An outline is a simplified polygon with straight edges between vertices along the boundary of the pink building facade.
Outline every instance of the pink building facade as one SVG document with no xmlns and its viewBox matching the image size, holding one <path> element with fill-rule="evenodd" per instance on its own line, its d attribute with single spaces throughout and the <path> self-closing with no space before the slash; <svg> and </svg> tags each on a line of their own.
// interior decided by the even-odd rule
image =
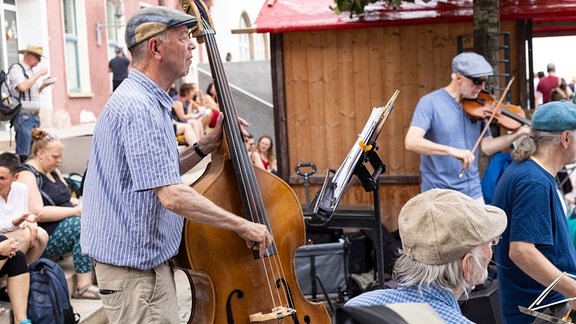
<svg viewBox="0 0 576 324">
<path fill-rule="evenodd" d="M 5 36 L 1 41 L 0 67 L 5 70 L 12 64 L 22 59 L 17 50 L 25 48 L 28 43 L 43 46 L 44 56 L 38 67 L 48 67 L 50 76 L 56 78 L 57 82 L 42 94 L 43 105 L 41 113 L 43 127 L 63 127 L 95 120 L 112 92 L 111 75 L 108 70 L 108 61 L 116 55 L 114 51 L 117 46 L 124 47 L 124 26 L 127 19 L 136 11 L 144 6 L 161 5 L 176 8 L 181 8 L 177 0 L 66 0 L 58 1 L 36 0 L 3 0 L 0 17 L 4 23 L 1 29 Z"/>
</svg>

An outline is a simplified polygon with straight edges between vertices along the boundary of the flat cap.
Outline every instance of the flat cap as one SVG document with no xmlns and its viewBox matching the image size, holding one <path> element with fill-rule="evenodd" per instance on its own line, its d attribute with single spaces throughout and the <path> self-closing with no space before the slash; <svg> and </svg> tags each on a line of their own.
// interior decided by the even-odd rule
<svg viewBox="0 0 576 324">
<path fill-rule="evenodd" d="M 476 77 L 489 76 L 493 75 L 493 70 L 491 65 L 487 61 L 484 57 L 476 53 L 470 52 L 463 52 L 454 57 L 452 61 L 452 72 L 459 73 L 465 76 Z"/>
<path fill-rule="evenodd" d="M 425 264 L 434 265 L 446 264 L 461 258 L 473 249 L 497 238 L 502 234 L 507 225 L 507 218 L 505 213 L 499 208 L 481 203 L 457 191 L 445 189 L 432 189 L 414 197 L 407 202 L 400 212 L 398 221 L 399 229 L 403 250 L 406 255 Z"/>
<path fill-rule="evenodd" d="M 168 29 L 185 25 L 189 28 L 192 28 L 197 22 L 196 18 L 176 9 L 160 6 L 154 6 L 141 9 L 132 16 L 127 23 L 125 34 L 126 45 L 129 49 L 137 44 L 150 38 Z"/>
<path fill-rule="evenodd" d="M 563 100 L 559 101 L 555 101 L 549 102 L 538 107 L 532 115 L 531 125 L 532 129 L 542 131 L 555 132 L 567 130 L 572 130 L 576 129 L 576 104 Z"/>
</svg>

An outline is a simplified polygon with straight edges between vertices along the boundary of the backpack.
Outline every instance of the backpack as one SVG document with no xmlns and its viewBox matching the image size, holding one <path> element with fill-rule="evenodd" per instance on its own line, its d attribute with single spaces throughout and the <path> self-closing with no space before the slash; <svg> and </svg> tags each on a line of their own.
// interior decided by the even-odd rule
<svg viewBox="0 0 576 324">
<path fill-rule="evenodd" d="M 23 66 L 19 63 L 15 63 L 9 68 L 7 73 L 2 70 L 0 72 L 0 93 L 1 97 L 0 112 L 0 121 L 10 121 L 12 126 L 13 121 L 16 116 L 21 110 L 21 102 L 24 98 L 24 93 L 20 93 L 18 97 L 13 96 L 14 91 L 10 85 L 8 81 L 8 75 L 11 69 L 16 65 L 20 66 L 27 80 L 28 77 Z"/>
<path fill-rule="evenodd" d="M 41 258 L 29 265 L 30 279 L 30 287 L 27 312 L 28 318 L 34 323 L 39 323 L 74 324 L 79 323 L 80 315 L 74 312 L 70 302 L 67 282 L 63 270 L 58 264 L 48 259 Z"/>
</svg>

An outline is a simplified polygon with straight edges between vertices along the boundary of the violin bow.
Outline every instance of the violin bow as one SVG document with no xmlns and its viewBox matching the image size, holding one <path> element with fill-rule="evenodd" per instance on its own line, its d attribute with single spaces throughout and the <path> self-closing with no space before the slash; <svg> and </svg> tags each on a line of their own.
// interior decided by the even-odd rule
<svg viewBox="0 0 576 324">
<path fill-rule="evenodd" d="M 501 109 L 503 100 L 508 92 L 510 87 L 514 80 L 514 76 L 513 76 L 510 81 L 509 81 L 498 102 L 496 106 L 492 111 L 492 113 L 489 118 L 488 121 L 483 129 L 474 146 L 471 151 L 473 155 L 479 146 L 482 139 L 494 118 L 495 116 L 499 111 Z M 459 177 L 462 177 L 466 169 L 464 168 L 460 171 Z"/>
</svg>

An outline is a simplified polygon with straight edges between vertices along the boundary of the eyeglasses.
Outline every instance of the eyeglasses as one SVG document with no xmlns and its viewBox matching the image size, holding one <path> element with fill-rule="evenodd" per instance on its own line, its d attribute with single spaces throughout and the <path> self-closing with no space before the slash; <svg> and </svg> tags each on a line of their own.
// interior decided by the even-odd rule
<svg viewBox="0 0 576 324">
<path fill-rule="evenodd" d="M 471 80 L 474 85 L 481 85 L 486 82 L 487 82 L 488 79 L 486 78 L 477 78 L 464 75 L 462 75 L 466 78 L 470 80 Z"/>
<path fill-rule="evenodd" d="M 500 236 L 496 238 L 490 242 L 490 245 L 493 246 L 497 245 L 502 238 L 501 236 Z"/>
</svg>

